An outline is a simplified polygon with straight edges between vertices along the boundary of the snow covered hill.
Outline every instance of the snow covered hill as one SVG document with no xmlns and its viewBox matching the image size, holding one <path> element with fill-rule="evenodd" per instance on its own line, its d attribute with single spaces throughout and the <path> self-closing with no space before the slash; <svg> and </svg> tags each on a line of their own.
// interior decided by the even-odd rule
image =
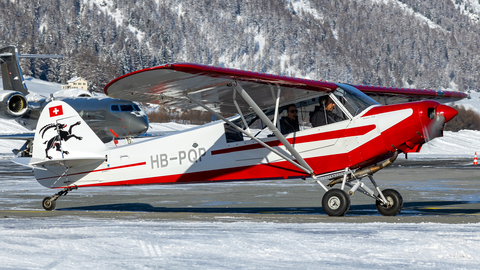
<svg viewBox="0 0 480 270">
<path fill-rule="evenodd" d="M 7 16 L 0 17 L 0 45 L 17 45 L 21 53 L 62 54 L 64 59 L 50 59 L 20 60 L 24 74 L 53 81 L 65 81 L 74 76 L 80 76 L 91 82 L 94 89 L 100 91 L 110 80 L 132 71 L 173 62 L 187 62 L 235 68 L 282 75 L 348 83 L 397 87 L 460 90 L 480 90 L 480 80 L 476 74 L 480 67 L 479 54 L 480 26 L 478 22 L 480 7 L 478 0 L 443 0 L 429 1 L 407 0 L 303 0 L 281 1 L 274 0 L 254 1 L 230 0 L 199 1 L 181 0 L 149 0 L 141 1 L 119 0 L 45 0 L 40 4 L 32 4 L 30 0 L 0 1 L 0 13 L 16 15 L 11 18 Z"/>
</svg>

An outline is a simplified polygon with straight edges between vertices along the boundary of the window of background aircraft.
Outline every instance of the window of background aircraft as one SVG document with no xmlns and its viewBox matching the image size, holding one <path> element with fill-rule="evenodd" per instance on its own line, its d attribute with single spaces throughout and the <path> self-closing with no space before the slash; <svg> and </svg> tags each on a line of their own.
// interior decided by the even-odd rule
<svg viewBox="0 0 480 270">
<path fill-rule="evenodd" d="M 141 111 L 140 107 L 136 104 L 119 104 L 121 105 L 116 104 L 112 104 L 111 107 L 111 111 L 113 112 L 117 112 L 121 111 L 124 112 Z"/>
</svg>

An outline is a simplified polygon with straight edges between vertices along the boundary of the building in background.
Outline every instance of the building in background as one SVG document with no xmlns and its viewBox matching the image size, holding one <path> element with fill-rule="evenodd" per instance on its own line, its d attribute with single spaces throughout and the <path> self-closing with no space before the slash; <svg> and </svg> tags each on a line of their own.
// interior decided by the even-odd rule
<svg viewBox="0 0 480 270">
<path fill-rule="evenodd" d="M 84 79 L 80 77 L 75 77 L 67 81 L 67 85 L 62 85 L 62 89 L 82 89 L 88 91 L 88 82 Z"/>
</svg>

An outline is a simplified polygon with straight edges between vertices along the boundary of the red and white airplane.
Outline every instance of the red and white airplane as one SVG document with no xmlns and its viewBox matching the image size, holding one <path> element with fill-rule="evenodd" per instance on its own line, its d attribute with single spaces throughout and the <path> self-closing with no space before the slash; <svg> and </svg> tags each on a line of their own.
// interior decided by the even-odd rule
<svg viewBox="0 0 480 270">
<path fill-rule="evenodd" d="M 398 89 L 325 82 L 193 64 L 170 64 L 130 73 L 114 80 L 105 87 L 104 92 L 113 97 L 151 103 L 160 103 L 187 109 L 202 109 L 210 112 L 220 120 L 166 136 L 142 140 L 124 146 L 109 148 L 96 136 L 72 107 L 61 101 L 54 101 L 47 105 L 40 117 L 36 130 L 32 157 L 15 159 L 19 163 L 34 167 L 34 175 L 40 184 L 49 188 L 62 188 L 60 192 L 43 200 L 45 210 L 54 210 L 57 199 L 73 189 L 84 187 L 153 184 L 169 184 L 298 178 L 310 182 L 316 182 L 326 191 L 322 201 L 323 210 L 330 216 L 343 216 L 350 208 L 350 196 L 358 191 L 374 199 L 378 210 L 383 215 L 397 215 L 401 210 L 403 203 L 401 195 L 393 189 L 380 189 L 371 175 L 394 162 L 399 153 L 418 152 L 425 142 L 441 135 L 445 124 L 456 115 L 457 111 L 436 101 L 453 101 L 467 97 L 465 93 L 414 89 Z M 281 116 L 293 104 L 296 108 L 299 124 L 298 130 L 288 134 L 280 133 Z M 316 108 L 323 112 L 320 117 L 335 114 L 335 121 L 321 126 L 310 126 L 310 112 Z M 432 99 L 392 105 L 381 105 L 364 93 L 372 95 L 382 100 L 389 99 L 405 100 Z M 335 103 L 334 109 L 327 112 L 322 109 L 326 101 Z M 225 119 L 224 114 L 237 114 Z"/>
</svg>

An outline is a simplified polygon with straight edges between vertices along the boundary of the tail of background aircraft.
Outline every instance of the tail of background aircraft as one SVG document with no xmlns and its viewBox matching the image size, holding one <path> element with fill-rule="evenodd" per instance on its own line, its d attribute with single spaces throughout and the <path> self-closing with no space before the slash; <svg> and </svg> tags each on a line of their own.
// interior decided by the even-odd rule
<svg viewBox="0 0 480 270">
<path fill-rule="evenodd" d="M 26 113 L 28 109 L 28 104 L 25 96 L 30 94 L 24 81 L 23 75 L 19 63 L 19 58 L 56 58 L 62 56 L 48 55 L 34 55 L 26 54 L 22 55 L 18 54 L 18 49 L 14 46 L 7 46 L 0 49 L 0 63 L 3 85 L 3 91 L 0 90 L 0 116 L 4 118 L 16 118 L 20 117 Z"/>
<path fill-rule="evenodd" d="M 4 90 L 12 90 L 20 92 L 24 95 L 26 95 L 29 93 L 25 83 L 21 69 L 19 63 L 19 58 L 60 58 L 63 56 L 53 55 L 44 55 L 22 54 L 18 54 L 18 50 L 17 47 L 11 45 L 1 48 L 0 49 L 0 65 Z"/>
<path fill-rule="evenodd" d="M 105 158 L 101 153 L 108 148 L 105 145 L 72 107 L 63 101 L 51 101 L 44 109 L 41 114 L 37 124 L 33 145 L 33 161 L 40 161 L 44 164 L 54 161 L 60 162 L 65 161 L 76 161 L 76 163 L 83 163 L 89 160 L 101 160 Z"/>
<path fill-rule="evenodd" d="M 17 49 L 15 46 L 8 46 L 0 49 L 0 65 L 2 74 L 3 88 L 5 90 L 12 90 L 20 92 L 24 95 L 28 95 L 28 90 L 24 82 L 23 74 L 22 74 L 18 60 L 19 57 Z"/>
</svg>

